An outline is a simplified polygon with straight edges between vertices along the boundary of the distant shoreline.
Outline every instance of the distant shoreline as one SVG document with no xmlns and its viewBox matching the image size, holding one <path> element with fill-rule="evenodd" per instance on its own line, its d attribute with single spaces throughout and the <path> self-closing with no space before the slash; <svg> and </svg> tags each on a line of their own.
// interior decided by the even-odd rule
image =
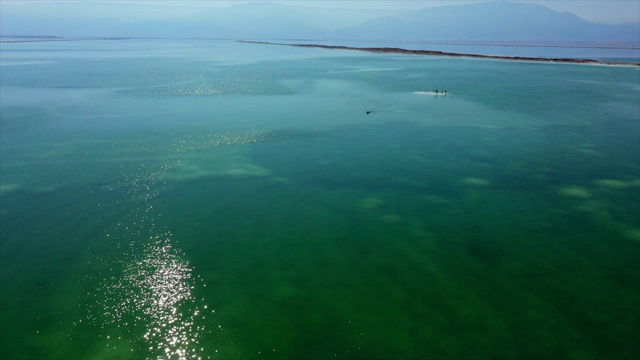
<svg viewBox="0 0 640 360">
<path fill-rule="evenodd" d="M 432 50 L 414 50 L 392 47 L 359 47 L 332 45 L 289 43 L 268 42 L 264 41 L 236 40 L 236 42 L 252 44 L 271 45 L 326 49 L 331 50 L 341 50 L 360 51 L 374 53 L 415 55 L 428 56 L 455 57 L 518 61 L 558 63 L 577 64 L 605 65 L 616 66 L 629 66 L 640 67 L 640 62 L 606 61 L 592 60 L 594 59 L 567 58 L 527 57 L 519 56 L 487 55 L 464 53 L 445 52 Z M 59 42 L 76 41 L 99 40 L 129 40 L 138 38 L 132 38 L 110 37 L 106 38 L 96 37 L 83 37 L 71 38 L 52 36 L 4 36 L 0 38 L 0 43 L 19 43 L 42 42 Z M 197 38 L 197 40 L 206 40 L 209 38 Z M 165 39 L 163 38 L 143 38 L 146 39 Z M 215 39 L 218 40 L 233 40 L 231 39 Z"/>
<path fill-rule="evenodd" d="M 42 36 L 43 37 L 35 36 L 19 36 L 13 37 L 9 36 L 0 37 L 0 43 L 22 43 L 45 42 L 62 42 L 96 40 L 126 40 L 130 38 L 112 38 L 90 37 L 70 37 Z"/>
<path fill-rule="evenodd" d="M 430 50 L 412 50 L 400 48 L 386 47 L 357 47 L 330 45 L 310 44 L 294 44 L 254 41 L 240 40 L 237 42 L 253 44 L 274 45 L 325 49 L 334 50 L 345 50 L 369 52 L 374 53 L 397 54 L 432 56 L 459 57 L 517 61 L 542 62 L 581 64 L 606 65 L 631 66 L 640 66 L 640 63 L 634 62 L 625 62 L 601 61 L 590 59 L 564 58 L 531 57 L 511 56 L 487 55 L 445 52 Z"/>
</svg>

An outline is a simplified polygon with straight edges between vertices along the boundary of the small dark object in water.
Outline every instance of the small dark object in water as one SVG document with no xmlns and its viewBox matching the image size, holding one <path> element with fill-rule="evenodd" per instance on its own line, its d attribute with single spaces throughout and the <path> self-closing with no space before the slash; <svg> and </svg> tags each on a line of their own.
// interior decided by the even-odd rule
<svg viewBox="0 0 640 360">
<path fill-rule="evenodd" d="M 434 91 L 437 96 L 439 92 L 439 90 L 438 89 L 434 89 L 436 90 Z"/>
<path fill-rule="evenodd" d="M 367 116 L 368 115 L 372 113 L 373 111 L 374 110 L 369 110 L 367 111 L 366 112 Z"/>
<path fill-rule="evenodd" d="M 444 90 L 444 96 L 448 95 L 447 94 L 447 90 Z"/>
</svg>

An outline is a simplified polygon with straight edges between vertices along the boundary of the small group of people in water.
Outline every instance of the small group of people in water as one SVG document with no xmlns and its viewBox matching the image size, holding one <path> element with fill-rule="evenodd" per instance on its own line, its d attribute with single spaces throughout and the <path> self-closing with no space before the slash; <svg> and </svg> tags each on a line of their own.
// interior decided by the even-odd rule
<svg viewBox="0 0 640 360">
<path fill-rule="evenodd" d="M 438 95 L 446 96 L 447 94 L 447 90 L 444 90 L 442 91 L 438 89 L 436 89 L 432 92 L 437 96 Z M 366 113 L 366 115 L 368 115 L 374 112 L 374 110 L 367 110 Z M 420 92 L 418 93 L 427 94 L 426 92 L 425 92 Z"/>
</svg>

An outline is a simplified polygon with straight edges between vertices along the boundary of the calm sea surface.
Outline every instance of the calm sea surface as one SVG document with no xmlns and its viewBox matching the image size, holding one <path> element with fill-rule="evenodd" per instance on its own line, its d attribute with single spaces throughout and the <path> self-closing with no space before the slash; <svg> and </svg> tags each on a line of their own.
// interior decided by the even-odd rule
<svg viewBox="0 0 640 360">
<path fill-rule="evenodd" d="M 0 57 L 0 359 L 631 359 L 640 355 L 640 68 L 374 54 L 208 41 L 123 40 L 1 44 Z"/>
</svg>

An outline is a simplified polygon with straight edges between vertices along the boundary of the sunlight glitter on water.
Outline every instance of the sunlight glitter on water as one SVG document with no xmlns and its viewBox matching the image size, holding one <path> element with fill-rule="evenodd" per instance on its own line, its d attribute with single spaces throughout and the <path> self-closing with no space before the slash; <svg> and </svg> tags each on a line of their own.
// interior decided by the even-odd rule
<svg viewBox="0 0 640 360">
<path fill-rule="evenodd" d="M 165 172 L 172 167 L 168 165 L 153 166 L 142 164 L 134 174 L 125 176 L 125 184 L 129 189 L 124 203 L 132 206 L 127 220 L 120 223 L 107 236 L 114 245 L 114 252 L 124 251 L 122 259 L 103 260 L 102 264 L 108 271 L 94 295 L 100 302 L 90 306 L 90 318 L 106 331 L 117 328 L 128 328 L 129 335 L 134 335 L 130 345 L 144 349 L 146 359 L 202 359 L 201 334 L 208 330 L 200 323 L 204 316 L 200 306 L 193 294 L 195 283 L 193 272 L 181 251 L 173 245 L 172 232 L 157 226 L 157 220 L 161 215 L 154 209 Z M 142 344 L 135 345 L 140 340 Z"/>
<path fill-rule="evenodd" d="M 134 264 L 128 270 L 124 280 L 130 284 L 133 289 L 138 289 L 139 293 L 134 297 L 135 310 L 141 311 L 152 319 L 144 336 L 146 341 L 157 350 L 164 348 L 165 355 L 169 357 L 177 356 L 181 359 L 195 358 L 197 354 L 189 347 L 198 343 L 198 332 L 193 330 L 194 318 L 199 312 L 198 308 L 192 309 L 183 309 L 192 298 L 193 285 L 188 282 L 191 277 L 191 271 L 186 263 L 179 258 L 170 245 L 161 246 L 152 246 L 140 261 Z"/>
<path fill-rule="evenodd" d="M 0 115 L 0 269 L 3 275 L 0 294 L 0 358 L 85 359 L 404 359 L 631 358 L 638 353 L 637 331 L 639 214 L 638 69 L 353 53 L 229 44 L 226 53 L 209 41 L 124 41 L 3 45 L 1 54 L 31 61 L 61 60 L 57 63 L 2 67 Z M 186 43 L 198 52 L 176 56 Z M 449 89 L 447 97 L 433 95 L 432 89 Z"/>
</svg>

